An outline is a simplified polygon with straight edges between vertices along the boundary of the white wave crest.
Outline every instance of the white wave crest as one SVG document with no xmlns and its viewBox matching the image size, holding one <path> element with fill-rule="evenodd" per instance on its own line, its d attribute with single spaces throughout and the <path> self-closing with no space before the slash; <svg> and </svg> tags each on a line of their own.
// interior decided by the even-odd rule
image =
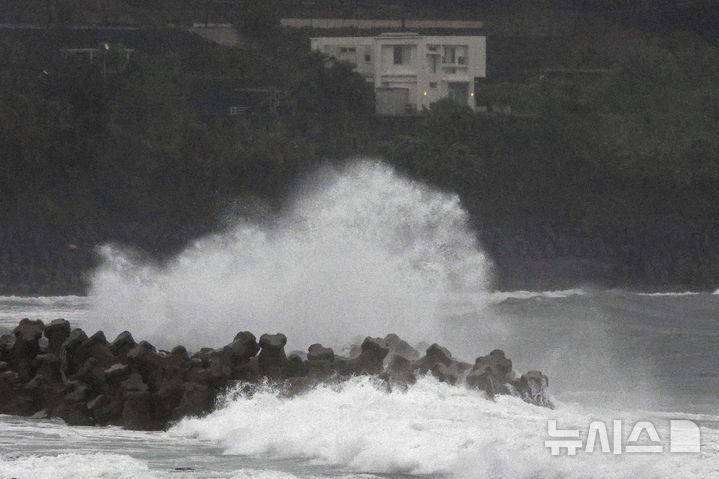
<svg viewBox="0 0 719 479">
<path fill-rule="evenodd" d="M 428 474 L 447 474 L 453 477 L 472 479 L 493 478 L 591 478 L 672 477 L 697 478 L 716 477 L 719 465 L 717 451 L 703 456 L 671 455 L 616 455 L 599 453 L 554 457 L 544 445 L 547 435 L 547 419 L 557 419 L 562 428 L 577 427 L 585 433 L 591 419 L 603 419 L 611 425 L 610 411 L 585 410 L 561 404 L 556 411 L 532 406 L 512 397 L 502 396 L 493 401 L 487 400 L 479 392 L 446 385 L 427 376 L 406 392 L 396 391 L 389 393 L 377 387 L 368 378 L 355 378 L 340 387 L 320 387 L 293 399 L 279 397 L 268 389 L 249 397 L 238 397 L 205 418 L 183 420 L 169 432 L 174 435 L 189 436 L 219 442 L 226 454 L 259 455 L 287 458 L 305 458 L 321 464 L 330 464 L 358 472 Z M 667 430 L 660 425 L 660 431 L 666 439 Z M 633 419 L 624 412 L 622 418 Z"/>
<path fill-rule="evenodd" d="M 128 328 L 135 336 L 167 346 L 181 342 L 190 347 L 227 344 L 237 331 L 248 329 L 256 334 L 284 332 L 295 347 L 303 348 L 316 341 L 340 347 L 358 335 L 382 335 L 395 332 L 412 341 L 438 340 L 441 329 L 437 322 L 437 311 L 459 296 L 480 295 L 486 288 L 488 263 L 467 223 L 467 216 L 456 195 L 442 193 L 398 176 L 392 169 L 378 162 L 360 161 L 340 171 L 318 174 L 291 207 L 269 224 L 240 220 L 224 232 L 199 240 L 166 265 L 146 263 L 115 247 L 101 248 L 105 261 L 93 276 L 90 294 L 92 325 L 104 329 L 108 337 Z"/>
</svg>

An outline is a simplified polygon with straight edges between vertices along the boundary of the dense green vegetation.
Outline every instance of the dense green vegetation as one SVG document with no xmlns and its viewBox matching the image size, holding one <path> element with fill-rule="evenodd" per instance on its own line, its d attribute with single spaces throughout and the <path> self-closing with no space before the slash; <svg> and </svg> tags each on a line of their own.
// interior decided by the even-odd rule
<svg viewBox="0 0 719 479">
<path fill-rule="evenodd" d="M 489 82 L 477 88 L 478 103 L 491 106 L 487 113 L 475 113 L 445 100 L 417 117 L 395 119 L 374 117 L 372 88 L 351 71 L 351 66 L 307 52 L 306 34 L 280 31 L 264 11 L 257 11 L 254 26 L 242 30 L 253 38 L 250 47 L 220 47 L 175 30 L 117 34 L 94 55 L 63 53 L 62 48 L 98 45 L 98 34 L 50 30 L 37 33 L 0 35 L 0 150 L 0 292 L 79 289 L 96 243 L 115 241 L 136 245 L 159 256 L 173 252 L 189 239 L 214 229 L 233 205 L 262 203 L 273 209 L 282 205 L 294 181 L 317 164 L 365 154 L 382 157 L 413 177 L 459 193 L 477 226 L 531 225 L 518 233 L 531 243 L 537 238 L 532 228 L 550 228 L 553 236 L 603 237 L 603 255 L 629 267 L 613 282 L 710 285 L 719 282 L 719 148 L 719 49 L 693 32 L 656 35 L 596 20 L 575 30 L 576 40 L 551 53 L 574 60 L 569 70 L 538 68 L 514 82 Z M 681 225 L 679 236 L 653 252 L 646 245 L 662 237 L 667 225 Z M 250 106 L 250 111 L 236 116 L 216 115 L 236 103 Z M 547 249 L 526 254 L 550 258 L 564 253 Z M 269 108 L 271 91 L 279 91 L 279 107 Z M 491 105 L 511 106 L 511 114 L 494 112 Z M 501 251 L 496 238 L 486 240 L 491 251 Z M 662 257 L 659 273 L 648 267 Z M 679 271 L 677 263 L 695 265 Z"/>
</svg>

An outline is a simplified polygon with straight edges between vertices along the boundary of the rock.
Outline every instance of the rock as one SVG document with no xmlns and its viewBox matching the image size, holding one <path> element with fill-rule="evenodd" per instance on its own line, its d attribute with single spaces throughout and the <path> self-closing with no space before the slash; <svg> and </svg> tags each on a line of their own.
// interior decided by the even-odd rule
<svg viewBox="0 0 719 479">
<path fill-rule="evenodd" d="M 146 430 L 156 430 L 160 428 L 158 422 L 153 417 L 150 393 L 146 391 L 128 392 L 125 397 L 121 414 L 119 420 L 120 425 L 127 429 Z"/>
<path fill-rule="evenodd" d="M 209 365 L 209 361 L 212 356 L 215 352 L 215 349 L 211 348 L 202 348 L 192 356 L 192 359 L 199 359 L 204 367 L 206 367 Z"/>
<path fill-rule="evenodd" d="M 118 398 L 112 398 L 109 396 L 104 394 L 100 394 L 87 403 L 87 408 L 90 413 L 92 422 L 98 425 L 105 425 L 110 424 L 113 420 L 117 422 L 122 412 L 123 402 Z"/>
<path fill-rule="evenodd" d="M 261 376 L 259 362 L 259 357 L 252 357 L 249 361 L 241 365 L 237 366 L 233 368 L 233 379 L 239 380 L 247 382 L 255 382 L 259 380 Z"/>
<path fill-rule="evenodd" d="M 49 353 L 41 354 L 35 357 L 33 361 L 33 366 L 37 374 L 41 374 L 50 380 L 58 383 L 62 382 L 62 378 L 60 372 L 61 361 L 57 354 Z"/>
<path fill-rule="evenodd" d="M 143 393 L 148 391 L 148 386 L 144 383 L 141 375 L 137 373 L 132 373 L 128 378 L 120 383 L 122 388 L 125 393 L 134 393 L 136 392 Z"/>
<path fill-rule="evenodd" d="M 336 370 L 336 365 L 334 360 L 320 359 L 314 359 L 312 360 L 308 360 L 303 363 L 303 368 L 306 375 L 313 378 L 320 379 L 325 379 L 335 374 Z"/>
<path fill-rule="evenodd" d="M 282 392 L 283 396 L 290 398 L 303 394 L 309 391 L 313 388 L 316 387 L 319 382 L 317 378 L 304 376 L 305 377 L 294 377 L 289 379 L 284 382 Z"/>
<path fill-rule="evenodd" d="M 255 356 L 258 352 L 260 348 L 255 337 L 252 333 L 245 331 L 237 333 L 232 342 L 224 348 L 229 353 L 232 360 L 235 365 L 247 362 L 250 358 Z"/>
<path fill-rule="evenodd" d="M 173 412 L 179 405 L 182 399 L 184 392 L 184 384 L 182 378 L 176 378 L 164 381 L 157 391 L 151 396 L 154 418 L 161 423 L 165 424 L 173 419 Z"/>
<path fill-rule="evenodd" d="M 416 359 L 420 357 L 420 353 L 408 343 L 400 338 L 397 334 L 392 333 L 387 335 L 384 339 L 390 349 L 390 354 L 398 355 L 410 360 Z"/>
<path fill-rule="evenodd" d="M 538 406 L 542 406 L 552 408 L 554 407 L 552 403 L 547 396 L 548 380 L 547 376 L 539 371 L 533 370 L 521 376 L 519 380 L 514 382 L 514 385 L 521 398 L 527 402 Z"/>
<path fill-rule="evenodd" d="M 70 323 L 64 319 L 55 319 L 50 324 L 45 327 L 43 335 L 48 339 L 48 347 L 47 352 L 55 354 L 59 354 L 63 343 L 64 343 L 69 336 L 71 331 Z"/>
<path fill-rule="evenodd" d="M 378 338 L 366 337 L 361 346 L 361 351 L 360 355 L 353 359 L 347 361 L 350 374 L 378 374 L 382 372 L 383 368 L 383 361 L 389 352 L 389 348 L 383 338 Z"/>
<path fill-rule="evenodd" d="M 296 354 L 291 354 L 288 358 L 285 374 L 289 378 L 298 377 L 307 375 L 307 371 L 302 358 Z"/>
<path fill-rule="evenodd" d="M 314 344 L 309 347 L 307 356 L 307 360 L 327 360 L 332 361 L 334 358 L 334 351 L 330 348 L 323 347 L 321 344 Z"/>
<path fill-rule="evenodd" d="M 189 356 L 185 347 L 180 345 L 178 345 L 173 348 L 170 354 L 175 357 L 179 358 L 183 361 L 187 361 L 189 360 Z"/>
<path fill-rule="evenodd" d="M 58 382 L 54 379 L 48 378 L 42 374 L 36 374 L 33 379 L 24 385 L 24 389 L 32 399 L 34 411 L 42 409 L 51 409 L 62 403 L 65 388 L 63 384 Z"/>
<path fill-rule="evenodd" d="M 115 340 L 110 344 L 110 348 L 113 353 L 122 359 L 124 359 L 129 351 L 137 345 L 137 344 L 131 334 L 127 331 L 123 331 L 123 332 L 119 334 Z"/>
<path fill-rule="evenodd" d="M 425 356 L 416 361 L 414 367 L 421 374 L 425 374 L 433 369 L 438 364 L 442 364 L 445 366 L 449 367 L 453 361 L 451 352 L 446 348 L 434 343 L 427 348 Z"/>
<path fill-rule="evenodd" d="M 52 411 L 51 416 L 63 419 L 68 425 L 75 426 L 87 426 L 92 425 L 92 421 L 90 415 L 86 402 L 75 402 L 67 400 L 64 400 Z"/>
<path fill-rule="evenodd" d="M 441 382 L 447 383 L 451 385 L 456 385 L 462 376 L 462 372 L 457 362 L 453 362 L 448 366 L 441 362 L 438 362 L 432 367 L 431 372 L 434 377 Z"/>
<path fill-rule="evenodd" d="M 110 368 L 105 369 L 104 374 L 107 381 L 111 383 L 116 383 L 130 375 L 131 370 L 129 365 L 120 363 L 116 363 L 109 367 Z"/>
<path fill-rule="evenodd" d="M 11 355 L 14 348 L 15 340 L 15 336 L 11 334 L 7 334 L 0 336 L 0 361 L 7 362 L 11 361 Z"/>
<path fill-rule="evenodd" d="M 509 394 L 509 390 L 507 384 L 513 381 L 514 377 L 511 360 L 507 359 L 503 351 L 499 350 L 494 350 L 487 356 L 482 356 L 477 358 L 475 364 L 466 379 L 466 383 L 470 386 L 487 392 L 491 396 L 498 394 Z"/>
<path fill-rule="evenodd" d="M 87 384 L 80 381 L 75 380 L 71 380 L 66 383 L 65 387 L 66 391 L 64 401 L 67 402 L 77 403 L 86 401 L 89 397 L 90 389 Z"/>
<path fill-rule="evenodd" d="M 23 318 L 13 332 L 17 341 L 22 342 L 35 342 L 42 336 L 44 328 L 44 323 L 40 320 L 30 320 L 27 318 Z"/>
<path fill-rule="evenodd" d="M 61 367 L 63 373 L 67 376 L 74 374 L 78 368 L 82 365 L 87 358 L 85 354 L 81 354 L 81 345 L 88 339 L 86 334 L 82 329 L 76 328 L 70 334 L 61 347 L 60 356 L 62 362 Z"/>
<path fill-rule="evenodd" d="M 267 334 L 263 334 L 260 338 L 259 344 L 261 349 L 258 357 L 260 374 L 269 378 L 278 379 L 284 376 L 287 359 L 284 350 L 287 340 L 284 334 L 279 333 L 273 335 Z"/>
<path fill-rule="evenodd" d="M 72 330 L 70 334 L 63 345 L 65 350 L 71 351 L 78 347 L 85 341 L 88 339 L 87 336 L 83 330 L 79 328 L 75 328 L 77 329 Z"/>
<path fill-rule="evenodd" d="M 139 372 L 143 379 L 150 385 L 157 382 L 158 378 L 161 374 L 162 364 L 162 359 L 157 353 L 153 345 L 146 341 L 142 341 L 126 353 L 126 358 L 133 371 Z"/>
<path fill-rule="evenodd" d="M 104 392 L 107 386 L 105 375 L 105 367 L 94 357 L 89 357 L 74 377 L 86 383 L 95 394 Z"/>
<path fill-rule="evenodd" d="M 226 361 L 223 357 L 218 355 L 210 359 L 207 369 L 210 385 L 216 388 L 224 387 L 229 381 L 232 375 L 232 367 L 230 363 Z"/>
<path fill-rule="evenodd" d="M 15 341 L 13 347 L 9 360 L 10 365 L 17 371 L 20 376 L 21 381 L 25 382 L 30 380 L 34 376 L 35 372 L 31 362 L 40 351 L 38 341 L 42 334 L 44 327 L 43 321 L 38 320 L 32 321 L 26 318 L 21 320 L 19 324 L 14 330 Z"/>
<path fill-rule="evenodd" d="M 172 411 L 171 418 L 177 420 L 184 417 L 193 416 L 198 416 L 207 413 L 211 410 L 213 403 L 213 396 L 209 388 L 205 385 L 192 382 L 187 382 L 183 384 L 182 397 L 177 407 Z"/>
<path fill-rule="evenodd" d="M 415 384 L 416 378 L 412 371 L 412 362 L 403 355 L 393 354 L 390 359 L 384 374 L 383 378 L 393 383 L 399 383 L 407 385 Z"/>
</svg>

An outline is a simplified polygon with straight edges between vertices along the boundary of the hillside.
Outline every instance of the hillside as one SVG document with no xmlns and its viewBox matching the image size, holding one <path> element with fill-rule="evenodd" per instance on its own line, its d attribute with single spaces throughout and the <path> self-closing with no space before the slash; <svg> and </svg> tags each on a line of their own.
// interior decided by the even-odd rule
<svg viewBox="0 0 719 479">
<path fill-rule="evenodd" d="M 1 30 L 0 42 L 0 154 L 0 294 L 82 292 L 98 243 L 115 242 L 134 246 L 161 260 L 193 239 L 219 227 L 228 216 L 278 209 L 285 204 L 295 181 L 325 161 L 339 162 L 356 155 L 380 156 L 410 176 L 459 194 L 496 266 L 497 287 L 545 289 L 586 283 L 647 288 L 715 288 L 719 281 L 719 70 L 719 53 L 701 18 L 667 28 L 659 21 L 644 29 L 634 14 L 564 15 L 562 7 L 538 9 L 487 9 L 490 59 L 489 78 L 477 93 L 482 102 L 512 106 L 512 114 L 476 113 L 444 102 L 417 118 L 379 119 L 372 114 L 373 90 L 346 66 L 308 53 L 308 32 L 281 30 L 261 11 L 240 29 L 249 41 L 242 47 L 224 47 L 206 42 L 167 22 L 189 22 L 206 3 L 180 3 L 177 8 L 158 2 L 149 7 L 137 2 L 89 2 L 86 7 L 54 20 L 86 22 L 99 5 L 128 14 L 106 19 L 143 26 L 136 30 L 75 30 L 59 26 L 37 30 Z M 6 17 L 29 23 L 41 21 L 43 10 L 29 2 L 20 10 L 4 9 Z M 450 17 L 468 8 L 460 3 L 451 12 L 428 1 L 422 11 Z M 107 43 L 109 48 L 97 55 L 69 53 L 68 48 L 90 48 Z M 274 115 L 262 91 L 279 90 L 279 106 Z M 249 105 L 247 114 L 232 116 L 219 114 L 232 104 Z M 517 31 L 529 31 L 529 22 L 537 28 L 520 41 Z M 681 2 L 711 8 L 713 2 Z"/>
</svg>

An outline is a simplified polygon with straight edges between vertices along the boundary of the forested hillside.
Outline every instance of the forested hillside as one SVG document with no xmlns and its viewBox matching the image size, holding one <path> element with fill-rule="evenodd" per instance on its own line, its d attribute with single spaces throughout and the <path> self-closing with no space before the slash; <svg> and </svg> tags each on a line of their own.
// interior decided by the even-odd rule
<svg viewBox="0 0 719 479">
<path fill-rule="evenodd" d="M 122 32 L 58 28 L 0 31 L 0 180 L 0 294 L 82 292 L 96 244 L 115 241 L 140 248 L 161 259 L 192 239 L 217 228 L 228 215 L 281 208 L 294 182 L 317 165 L 363 155 L 383 158 L 410 176 L 459 194 L 495 264 L 498 286 L 550 288 L 583 282 L 642 287 L 715 287 L 719 280 L 719 51 L 700 20 L 667 28 L 659 21 L 647 29 L 629 15 L 575 16 L 568 25 L 559 10 L 547 9 L 534 23 L 563 25 L 560 40 L 546 42 L 533 62 L 524 61 L 509 75 L 489 77 L 476 91 L 479 103 L 512 107 L 478 114 L 444 101 L 415 118 L 380 118 L 373 115 L 373 90 L 346 65 L 308 52 L 308 32 L 280 30 L 265 9 L 240 28 L 246 41 L 239 47 L 216 46 L 177 28 L 162 26 Z M 487 10 L 498 20 L 488 24 L 490 66 L 507 73 L 523 51 L 509 48 L 504 57 L 493 58 L 492 44 L 506 45 L 522 16 Z M 174 10 L 104 2 L 105 7 L 126 8 L 127 20 Z M 41 10 L 15 12 L 20 21 L 36 21 Z M 241 115 L 227 116 L 228 106 L 246 106 Z M 93 56 L 68 49 L 99 47 Z M 427 1 L 426 8 L 448 16 L 452 14 Z M 269 106 L 270 92 L 278 92 L 279 106 Z M 86 21 L 89 9 L 72 15 Z"/>
</svg>

